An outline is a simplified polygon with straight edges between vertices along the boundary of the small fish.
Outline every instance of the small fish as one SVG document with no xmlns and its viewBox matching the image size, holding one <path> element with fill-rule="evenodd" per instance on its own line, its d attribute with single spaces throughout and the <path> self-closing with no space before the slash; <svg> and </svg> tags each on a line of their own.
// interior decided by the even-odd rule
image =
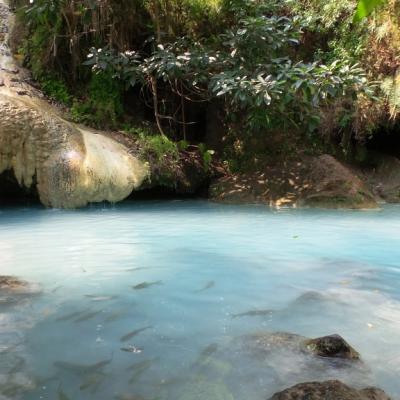
<svg viewBox="0 0 400 400">
<path fill-rule="evenodd" d="M 215 282 L 213 281 L 209 281 L 204 287 L 199 290 L 198 290 L 194 293 L 199 293 L 207 290 L 214 287 L 215 286 Z"/>
<path fill-rule="evenodd" d="M 106 375 L 101 373 L 97 373 L 95 374 L 89 375 L 86 379 L 78 388 L 82 391 L 88 390 L 86 389 L 92 388 L 91 393 L 95 393 L 103 382 L 106 376 Z"/>
<path fill-rule="evenodd" d="M 85 311 L 74 312 L 58 318 L 57 317 L 56 321 L 67 321 L 72 319 L 78 317 L 87 312 L 87 310 L 83 310 Z"/>
<path fill-rule="evenodd" d="M 237 314 L 233 314 L 232 317 L 233 318 L 243 317 L 250 316 L 262 316 L 271 315 L 273 314 L 273 310 L 268 309 L 266 310 L 253 310 Z"/>
<path fill-rule="evenodd" d="M 147 270 L 151 268 L 148 267 L 136 267 L 134 268 L 130 268 L 122 270 L 125 272 L 134 272 L 142 270 Z"/>
<path fill-rule="evenodd" d="M 9 375 L 11 375 L 15 374 L 20 371 L 21 371 L 24 366 L 25 366 L 26 362 L 22 357 L 16 356 L 17 360 L 18 359 L 16 363 L 8 372 Z"/>
<path fill-rule="evenodd" d="M 115 400 L 146 400 L 143 397 L 134 395 L 126 394 L 119 394 L 114 397 Z"/>
<path fill-rule="evenodd" d="M 113 358 L 112 356 L 111 359 L 104 360 L 94 364 L 88 365 L 77 364 L 68 362 L 58 361 L 54 363 L 54 366 L 60 369 L 61 369 L 74 373 L 78 375 L 95 373 L 96 372 L 102 369 L 106 366 L 112 362 Z"/>
<path fill-rule="evenodd" d="M 78 323 L 86 321 L 92 319 L 100 313 L 102 312 L 101 310 L 99 311 L 95 311 L 87 313 L 74 320 L 75 323 Z"/>
<path fill-rule="evenodd" d="M 211 357 L 218 349 L 218 345 L 214 343 L 213 343 L 203 349 L 199 356 L 193 365 L 194 367 L 197 366 L 201 366 L 206 364 L 213 358 Z"/>
<path fill-rule="evenodd" d="M 90 295 L 86 295 L 84 296 L 90 299 L 95 302 L 105 301 L 112 300 L 118 298 L 118 296 L 102 296 Z"/>
<path fill-rule="evenodd" d="M 218 345 L 214 343 L 206 347 L 201 353 L 201 357 L 208 357 L 214 353 L 218 350 Z"/>
<path fill-rule="evenodd" d="M 57 292 L 57 291 L 63 287 L 64 286 L 58 286 L 56 287 L 50 292 L 55 293 Z"/>
<path fill-rule="evenodd" d="M 141 348 L 139 348 L 133 345 L 129 345 L 128 347 L 124 347 L 120 349 L 122 351 L 131 353 L 138 354 L 142 353 L 143 349 Z"/>
<path fill-rule="evenodd" d="M 113 312 L 106 317 L 104 321 L 107 322 L 112 322 L 117 320 L 121 318 L 126 314 L 122 312 Z"/>
<path fill-rule="evenodd" d="M 70 400 L 70 398 L 63 390 L 61 386 L 61 384 L 58 389 L 57 395 L 58 393 L 58 399 L 61 400 Z"/>
<path fill-rule="evenodd" d="M 147 326 L 133 331 L 121 337 L 120 340 L 121 342 L 125 342 L 131 339 L 142 332 L 149 329 L 154 328 L 151 326 Z"/>
<path fill-rule="evenodd" d="M 133 286 L 131 287 L 135 290 L 140 290 L 148 288 L 155 285 L 162 285 L 162 281 L 155 281 L 153 282 L 143 282 L 135 286 Z"/>
<path fill-rule="evenodd" d="M 26 391 L 26 386 L 17 383 L 11 382 L 6 382 L 8 383 L 1 384 L 0 390 L 0 394 L 4 395 L 7 398 L 12 398 L 14 399 L 19 397 L 19 395 L 20 395 Z"/>
<path fill-rule="evenodd" d="M 154 361 L 155 360 L 148 359 L 150 360 L 145 360 L 134 365 L 128 368 L 128 370 L 133 371 L 133 375 L 129 381 L 130 384 L 134 383 L 143 373 L 151 367 Z"/>
<path fill-rule="evenodd" d="M 139 370 L 148 369 L 154 362 L 158 360 L 158 358 L 154 358 L 156 359 L 149 359 L 138 362 L 134 364 L 127 368 L 128 371 L 132 371 L 135 372 Z"/>
</svg>

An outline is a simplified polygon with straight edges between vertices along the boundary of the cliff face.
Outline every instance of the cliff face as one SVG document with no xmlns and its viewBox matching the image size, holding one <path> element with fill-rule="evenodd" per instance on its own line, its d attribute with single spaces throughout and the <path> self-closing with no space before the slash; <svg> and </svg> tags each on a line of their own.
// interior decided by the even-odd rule
<svg viewBox="0 0 400 400">
<path fill-rule="evenodd" d="M 89 203 L 105 201 L 116 202 L 124 199 L 135 189 L 141 186 L 148 174 L 148 165 L 130 154 L 125 146 L 98 132 L 82 128 L 64 120 L 56 110 L 39 97 L 38 93 L 26 83 L 26 72 L 19 69 L 14 62 L 7 44 L 9 30 L 12 23 L 12 16 L 4 0 L 0 0 L 0 173 L 12 169 L 20 186 L 30 187 L 35 184 L 41 201 L 45 206 L 54 207 L 71 208 L 84 206 Z"/>
</svg>

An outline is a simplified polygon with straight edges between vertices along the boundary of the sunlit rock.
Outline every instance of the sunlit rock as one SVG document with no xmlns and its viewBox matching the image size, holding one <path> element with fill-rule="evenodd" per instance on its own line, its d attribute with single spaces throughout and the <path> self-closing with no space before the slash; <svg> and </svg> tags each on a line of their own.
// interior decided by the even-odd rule
<svg viewBox="0 0 400 400">
<path fill-rule="evenodd" d="M 278 163 L 272 166 L 266 165 L 262 171 L 251 173 L 229 175 L 214 181 L 210 187 L 209 195 L 215 201 L 238 204 L 242 203 L 265 204 L 278 208 L 287 207 L 310 207 L 364 209 L 379 208 L 375 198 L 365 183 L 359 178 L 357 174 L 333 157 L 325 154 L 318 157 L 306 157 L 302 160 L 286 162 L 284 164 Z"/>
<path fill-rule="evenodd" d="M 368 388 L 360 390 L 354 389 L 337 380 L 329 380 L 331 381 L 319 382 L 301 383 L 283 391 L 275 394 L 268 400 L 348 400 L 391 400 L 382 390 L 375 388 Z"/>
</svg>

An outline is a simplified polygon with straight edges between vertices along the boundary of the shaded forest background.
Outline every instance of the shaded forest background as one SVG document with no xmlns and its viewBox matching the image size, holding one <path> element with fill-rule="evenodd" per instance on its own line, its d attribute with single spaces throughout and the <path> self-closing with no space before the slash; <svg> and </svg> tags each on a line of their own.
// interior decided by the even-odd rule
<svg viewBox="0 0 400 400">
<path fill-rule="evenodd" d="M 379 6 L 367 19 L 355 24 L 353 20 L 357 1 L 340 0 L 36 0 L 29 2 L 19 0 L 15 5 L 18 11 L 18 37 L 14 37 L 14 52 L 20 63 L 30 69 L 36 83 L 51 100 L 61 105 L 72 120 L 98 128 L 122 132 L 141 142 L 142 146 L 160 158 L 167 154 L 173 155 L 191 145 L 199 148 L 207 165 L 216 155 L 230 171 L 252 170 L 271 159 L 285 159 L 305 154 L 331 153 L 341 158 L 361 163 L 370 163 L 370 150 L 397 151 L 400 102 L 400 20 L 400 4 L 393 0 Z"/>
</svg>

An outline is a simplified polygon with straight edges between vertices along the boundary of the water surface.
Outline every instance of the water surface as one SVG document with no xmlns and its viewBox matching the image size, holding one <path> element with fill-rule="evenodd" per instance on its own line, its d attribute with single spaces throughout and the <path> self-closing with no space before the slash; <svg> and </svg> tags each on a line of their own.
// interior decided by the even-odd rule
<svg viewBox="0 0 400 400">
<path fill-rule="evenodd" d="M 200 202 L 162 202 L 126 203 L 116 206 L 100 206 L 78 211 L 45 210 L 40 208 L 0 208 L 0 275 L 10 274 L 40 285 L 41 295 L 32 296 L 12 305 L 0 301 L 0 392 L 6 398 L 96 400 L 127 399 L 205 400 L 264 400 L 278 390 L 302 381 L 338 378 L 354 386 L 378 385 L 395 398 L 400 399 L 400 207 L 389 206 L 380 211 L 359 212 L 353 211 L 294 210 L 272 211 L 262 207 L 226 206 Z M 338 367 L 282 349 L 263 355 L 245 345 L 244 334 L 288 332 L 311 337 L 337 333 L 343 336 L 360 352 L 365 364 L 361 367 Z"/>
</svg>

